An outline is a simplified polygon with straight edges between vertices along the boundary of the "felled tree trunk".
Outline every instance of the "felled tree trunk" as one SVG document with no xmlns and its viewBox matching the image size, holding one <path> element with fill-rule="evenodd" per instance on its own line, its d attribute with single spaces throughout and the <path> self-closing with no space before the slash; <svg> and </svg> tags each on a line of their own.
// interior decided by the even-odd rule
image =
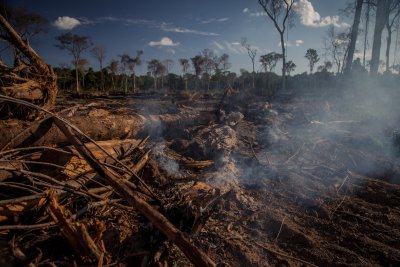
<svg viewBox="0 0 400 267">
<path fill-rule="evenodd" d="M 0 94 L 31 102 L 44 108 L 50 110 L 54 107 L 57 93 L 56 76 L 51 67 L 46 64 L 38 55 L 19 35 L 2 15 L 0 15 L 0 26 L 6 35 L 4 39 L 25 56 L 24 60 L 16 60 L 17 64 L 11 68 L 0 61 L 0 71 L 1 75 Z M 0 105 L 0 117 L 6 117 L 31 118 L 38 114 L 37 112 L 22 106 L 15 104 L 2 102 Z"/>
</svg>

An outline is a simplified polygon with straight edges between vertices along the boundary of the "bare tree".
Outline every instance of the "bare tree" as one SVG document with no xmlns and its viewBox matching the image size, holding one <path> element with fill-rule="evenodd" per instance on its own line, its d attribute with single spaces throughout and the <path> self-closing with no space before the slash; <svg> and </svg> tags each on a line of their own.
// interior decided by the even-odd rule
<svg viewBox="0 0 400 267">
<path fill-rule="evenodd" d="M 277 63 L 281 58 L 282 60 L 282 55 L 278 53 L 274 52 L 270 52 L 269 54 L 263 55 L 260 56 L 260 63 L 264 70 L 264 72 L 268 72 L 266 71 L 272 72 L 275 67 L 276 67 Z"/>
<path fill-rule="evenodd" d="M 81 57 L 82 52 L 86 50 L 92 45 L 90 40 L 89 37 L 85 36 L 81 36 L 68 32 L 68 33 L 57 36 L 56 39 L 59 43 L 55 45 L 62 50 L 67 50 L 69 53 L 73 58 L 73 62 L 75 69 L 76 86 L 76 90 L 79 94 L 80 90 L 79 85 L 78 64 L 79 60 Z"/>
<path fill-rule="evenodd" d="M 197 89 L 197 81 L 198 81 L 203 69 L 204 62 L 204 58 L 200 55 L 198 55 L 192 58 L 191 59 L 194 70 L 195 76 L 196 76 L 195 89 Z"/>
<path fill-rule="evenodd" d="M 102 46 L 95 46 L 95 47 L 91 49 L 91 53 L 94 58 L 99 62 L 100 72 L 101 83 L 100 86 L 101 90 L 104 90 L 104 80 L 103 67 L 103 63 L 105 58 L 106 52 L 106 48 Z"/>
<path fill-rule="evenodd" d="M 210 88 L 210 84 L 212 72 L 215 70 L 215 56 L 212 50 L 208 49 L 204 49 L 201 53 L 201 55 L 203 58 L 203 68 L 205 75 L 206 73 L 208 83 L 207 84 L 207 90 L 211 89 Z"/>
<path fill-rule="evenodd" d="M 87 59 L 81 58 L 78 61 L 77 68 L 80 73 L 81 73 L 82 77 L 82 88 L 85 88 L 85 77 L 88 71 L 89 61 Z"/>
<path fill-rule="evenodd" d="M 122 65 L 122 69 L 125 75 L 125 92 L 127 92 L 128 88 L 128 78 L 129 76 L 133 76 L 133 89 L 135 90 L 136 88 L 135 69 L 137 65 L 141 65 L 141 63 L 142 63 L 140 58 L 143 53 L 143 51 L 141 50 L 137 50 L 136 58 L 132 58 L 129 54 L 125 53 L 119 56 Z"/>
<path fill-rule="evenodd" d="M 320 60 L 317 51 L 314 49 L 311 48 L 306 51 L 306 53 L 305 58 L 309 61 L 310 73 L 312 73 L 314 68 L 314 65 Z"/>
<path fill-rule="evenodd" d="M 162 73 L 163 66 L 160 61 L 156 59 L 153 59 L 149 61 L 147 67 L 148 70 L 153 77 L 154 79 L 154 89 L 157 89 L 157 79 L 160 74 L 161 73 Z"/>
<path fill-rule="evenodd" d="M 141 55 L 143 54 L 143 50 L 137 50 L 136 53 L 136 57 L 134 58 L 133 59 L 129 66 L 132 72 L 133 78 L 133 89 L 136 90 L 136 75 L 135 70 L 136 66 L 140 66 L 142 64 Z"/>
<path fill-rule="evenodd" d="M 223 75 L 227 75 L 226 74 L 231 67 L 231 63 L 229 61 L 229 55 L 225 53 L 221 55 L 218 60 L 220 64 L 221 68 L 223 72 Z"/>
<path fill-rule="evenodd" d="M 113 60 L 109 63 L 111 64 L 107 67 L 111 74 L 112 83 L 112 87 L 114 91 L 116 88 L 116 81 L 115 81 L 117 73 L 118 73 L 119 65 L 119 61 L 117 60 Z"/>
<path fill-rule="evenodd" d="M 289 77 L 291 73 L 291 72 L 295 70 L 296 66 L 296 64 L 291 60 L 287 62 L 286 61 L 286 65 L 285 68 L 288 75 Z"/>
<path fill-rule="evenodd" d="M 185 82 L 185 89 L 187 92 L 188 88 L 187 79 L 187 74 L 189 70 L 190 66 L 189 60 L 184 58 L 180 58 L 182 59 L 179 59 L 180 64 L 182 68 L 182 71 Z"/>
<path fill-rule="evenodd" d="M 336 33 L 334 28 L 335 27 L 331 26 L 328 31 L 327 36 L 324 40 L 325 51 L 325 55 L 330 57 L 335 65 L 337 69 L 336 73 L 339 74 L 343 70 L 344 60 L 345 60 L 348 49 L 349 38 L 349 34 L 345 32 L 342 32 Z"/>
<path fill-rule="evenodd" d="M 386 22 L 387 37 L 386 48 L 386 71 L 389 71 L 390 55 L 390 51 L 392 40 L 392 34 L 394 30 L 393 25 L 394 27 L 395 23 L 399 24 L 400 12 L 400 1 L 392 1 L 392 2 L 389 8 L 388 18 Z"/>
<path fill-rule="evenodd" d="M 388 19 L 389 15 L 389 11 L 390 5 L 393 0 L 379 0 L 377 4 L 377 8 L 375 20 L 375 24 L 373 42 L 372 53 L 370 67 L 370 75 L 375 76 L 377 75 L 380 63 L 380 56 L 382 37 L 382 32 Z"/>
<path fill-rule="evenodd" d="M 128 83 L 129 65 L 132 60 L 133 60 L 130 56 L 129 54 L 125 53 L 121 55 L 119 55 L 121 64 L 122 71 L 125 77 L 124 81 L 124 90 L 126 94 L 128 90 Z"/>
<path fill-rule="evenodd" d="M 260 4 L 267 15 L 272 21 L 276 29 L 279 33 L 280 37 L 282 60 L 282 89 L 285 89 L 286 85 L 286 74 L 285 70 L 286 62 L 286 50 L 285 46 L 284 35 L 290 14 L 291 16 L 292 8 L 295 1 L 293 0 L 258 0 L 259 4 Z"/>
<path fill-rule="evenodd" d="M 353 57 L 355 50 L 356 43 L 358 35 L 359 26 L 361 15 L 363 0 L 356 0 L 356 6 L 353 24 L 350 37 L 350 41 L 348 51 L 346 62 L 345 73 L 349 73 L 351 70 L 353 59 Z"/>
<path fill-rule="evenodd" d="M 168 87 L 170 87 L 170 83 L 169 76 L 170 71 L 171 71 L 174 64 L 174 61 L 171 59 L 164 59 L 162 63 L 165 67 L 167 78 Z"/>
<path fill-rule="evenodd" d="M 329 61 L 325 61 L 324 64 L 319 66 L 317 70 L 320 72 L 328 72 L 333 66 L 331 62 Z"/>
<path fill-rule="evenodd" d="M 29 45 L 34 36 L 38 35 L 40 33 L 48 31 L 48 21 L 43 17 L 28 10 L 23 7 L 13 7 L 2 4 L 0 4 L 0 13 L 10 24 L 13 28 L 25 42 Z M 21 60 L 22 53 L 13 45 L 10 50 L 4 48 L 4 51 L 10 51 L 11 49 L 14 59 L 14 66 L 17 66 Z M 10 43 L 9 35 L 0 27 L 0 38 Z"/>
<path fill-rule="evenodd" d="M 257 49 L 253 47 L 249 44 L 247 42 L 246 38 L 242 38 L 242 43 L 241 43 L 243 47 L 245 47 L 251 60 L 252 64 L 252 87 L 254 90 L 255 86 L 255 63 L 254 63 L 257 52 Z"/>
<path fill-rule="evenodd" d="M 365 18 L 364 34 L 363 55 L 363 66 L 365 69 L 366 65 L 366 54 L 368 42 L 368 37 L 369 27 L 370 17 L 372 2 L 374 0 L 366 0 L 366 2 L 364 4 L 366 5 Z"/>
</svg>

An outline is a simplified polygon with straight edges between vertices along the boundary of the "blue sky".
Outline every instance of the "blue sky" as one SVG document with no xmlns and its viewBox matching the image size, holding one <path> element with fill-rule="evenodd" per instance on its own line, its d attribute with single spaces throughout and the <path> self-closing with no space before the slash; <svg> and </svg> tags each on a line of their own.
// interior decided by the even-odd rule
<svg viewBox="0 0 400 267">
<path fill-rule="evenodd" d="M 127 53 L 134 55 L 137 49 L 145 50 L 142 58 L 144 63 L 154 58 L 162 60 L 171 58 L 175 61 L 173 72 L 180 73 L 179 58 L 191 58 L 206 48 L 210 48 L 218 55 L 225 53 L 229 54 L 232 65 L 231 71 L 239 72 L 240 68 L 251 69 L 251 62 L 247 54 L 240 44 L 242 38 L 246 37 L 249 43 L 259 50 L 256 57 L 258 65 L 259 55 L 274 51 L 280 52 L 279 37 L 270 20 L 263 15 L 257 0 L 172 0 L 168 1 L 154 0 L 139 1 L 133 0 L 108 1 L 104 0 L 60 1 L 36 0 L 13 0 L 10 4 L 25 7 L 47 18 L 52 25 L 49 32 L 38 37 L 33 45 L 41 56 L 50 64 L 57 66 L 63 63 L 70 63 L 71 59 L 65 51 L 61 51 L 54 46 L 56 36 L 70 31 L 75 34 L 90 36 L 94 45 L 101 45 L 107 48 L 106 63 L 120 54 Z M 308 48 L 314 48 L 322 53 L 322 39 L 330 25 L 334 25 L 338 31 L 345 30 L 351 22 L 337 11 L 346 6 L 346 0 L 331 1 L 327 0 L 297 0 L 295 27 L 289 30 L 288 39 L 288 60 L 293 60 L 297 66 L 295 73 L 300 73 L 309 69 L 303 55 Z M 97 62 L 87 53 L 82 56 L 88 59 L 97 70 Z M 146 63 L 137 68 L 137 73 L 146 73 Z"/>
</svg>

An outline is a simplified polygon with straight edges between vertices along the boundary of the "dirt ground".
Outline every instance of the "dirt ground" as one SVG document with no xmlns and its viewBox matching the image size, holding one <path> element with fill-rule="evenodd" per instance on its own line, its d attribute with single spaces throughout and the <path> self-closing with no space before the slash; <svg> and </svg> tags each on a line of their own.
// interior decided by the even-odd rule
<svg viewBox="0 0 400 267">
<path fill-rule="evenodd" d="M 301 266 L 309 263 L 319 266 L 396 266 L 400 264 L 400 181 L 398 159 L 385 149 L 390 146 L 390 135 L 378 145 L 373 133 L 362 126 L 369 121 L 347 121 L 343 109 L 345 104 L 325 97 L 312 95 L 300 97 L 293 94 L 282 94 L 271 102 L 236 93 L 226 99 L 221 108 L 224 113 L 221 120 L 203 125 L 184 126 L 180 129 L 163 129 L 161 135 L 170 148 L 181 154 L 200 160 L 210 159 L 215 160 L 216 164 L 196 178 L 225 191 L 233 187 L 235 194 L 230 198 L 225 200 L 218 211 L 214 213 L 199 236 L 199 244 L 216 260 L 234 266 Z M 194 103 L 194 108 L 202 112 L 214 110 L 217 95 L 208 99 L 197 99 Z M 168 113 L 174 105 L 166 104 L 164 111 Z"/>
<path fill-rule="evenodd" d="M 221 201 L 199 234 L 190 238 L 217 262 L 233 266 L 400 266 L 400 167 L 391 132 L 391 124 L 381 128 L 370 127 L 372 118 L 354 115 L 351 119 L 344 110 L 348 109 L 340 95 L 323 96 L 314 94 L 300 96 L 293 92 L 281 94 L 271 101 L 240 92 L 230 92 L 221 102 L 222 94 L 194 94 L 182 97 L 166 95 L 139 95 L 125 99 L 97 99 L 75 100 L 64 98 L 60 105 L 65 108 L 77 103 L 90 107 L 90 117 L 101 119 L 111 113 L 122 113 L 143 119 L 144 125 L 140 131 L 134 131 L 137 138 L 150 134 L 150 140 L 156 148 L 153 156 L 159 163 L 164 179 L 185 185 L 201 181 L 222 193 L 229 192 Z M 175 162 L 173 154 L 178 154 L 197 161 L 211 160 L 215 163 L 199 172 L 190 172 Z M 169 262 L 178 266 L 187 266 L 190 262 L 174 247 Z M 166 198 L 174 198 L 174 192 L 165 187 L 158 190 Z M 197 204 L 204 209 L 203 203 Z"/>
</svg>

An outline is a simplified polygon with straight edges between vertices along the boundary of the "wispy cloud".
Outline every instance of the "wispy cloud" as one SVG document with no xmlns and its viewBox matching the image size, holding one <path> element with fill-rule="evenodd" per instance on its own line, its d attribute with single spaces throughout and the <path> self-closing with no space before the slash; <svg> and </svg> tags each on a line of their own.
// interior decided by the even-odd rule
<svg viewBox="0 0 400 267">
<path fill-rule="evenodd" d="M 263 12 L 256 12 L 258 11 L 253 12 L 248 8 L 244 8 L 242 12 L 242 13 L 247 14 L 252 17 L 267 16 L 267 13 Z"/>
<path fill-rule="evenodd" d="M 346 28 L 350 26 L 347 22 L 339 22 L 340 18 L 338 15 L 332 16 L 321 17 L 319 13 L 315 10 L 312 4 L 309 0 L 300 0 L 293 4 L 293 9 L 299 16 L 301 24 L 312 27 L 323 27 L 327 26 L 332 25 L 339 28 Z"/>
<path fill-rule="evenodd" d="M 304 41 L 300 39 L 295 41 L 295 45 L 298 47 L 304 43 Z"/>
<path fill-rule="evenodd" d="M 130 24 L 143 25 L 152 28 L 157 28 L 162 30 L 166 32 L 171 32 L 180 33 L 193 34 L 207 36 L 219 36 L 219 34 L 212 32 L 208 32 L 177 26 L 171 23 L 166 22 L 162 22 L 154 20 L 138 19 L 122 18 L 110 16 L 106 16 L 104 17 L 100 17 L 93 20 L 87 20 L 86 24 L 94 24 L 112 22 L 120 22 L 126 24 Z"/>
<path fill-rule="evenodd" d="M 214 22 L 224 22 L 229 20 L 229 18 L 225 17 L 223 18 L 218 18 L 220 19 L 215 18 L 211 18 L 206 20 L 201 21 L 202 24 L 208 24 Z"/>
<path fill-rule="evenodd" d="M 247 53 L 246 48 L 244 48 L 240 42 L 230 42 L 226 41 L 222 42 L 213 41 L 212 44 L 212 45 L 216 51 L 226 51 L 235 54 L 245 54 Z M 258 49 L 257 47 L 254 48 Z"/>
<path fill-rule="evenodd" d="M 179 45 L 181 43 L 177 42 L 175 43 L 168 37 L 164 37 L 159 41 L 151 41 L 147 44 L 150 46 L 155 47 L 153 46 L 162 47 L 174 47 Z"/>
<path fill-rule="evenodd" d="M 207 32 L 190 29 L 182 27 L 177 27 L 169 23 L 161 22 L 163 23 L 159 24 L 159 28 L 166 32 L 185 33 L 194 34 L 206 36 L 219 36 L 219 34 L 212 32 Z"/>
<path fill-rule="evenodd" d="M 214 42 L 212 44 L 219 50 L 225 50 L 225 47 L 221 44 L 216 41 L 212 41 Z"/>
<path fill-rule="evenodd" d="M 227 21 L 230 19 L 226 17 L 222 18 L 216 20 L 219 22 L 222 22 Z"/>
<path fill-rule="evenodd" d="M 62 17 L 58 17 L 53 23 L 53 25 L 59 29 L 64 30 L 70 30 L 81 24 L 81 22 L 77 19 L 72 17 L 66 16 L 60 16 Z"/>
</svg>

